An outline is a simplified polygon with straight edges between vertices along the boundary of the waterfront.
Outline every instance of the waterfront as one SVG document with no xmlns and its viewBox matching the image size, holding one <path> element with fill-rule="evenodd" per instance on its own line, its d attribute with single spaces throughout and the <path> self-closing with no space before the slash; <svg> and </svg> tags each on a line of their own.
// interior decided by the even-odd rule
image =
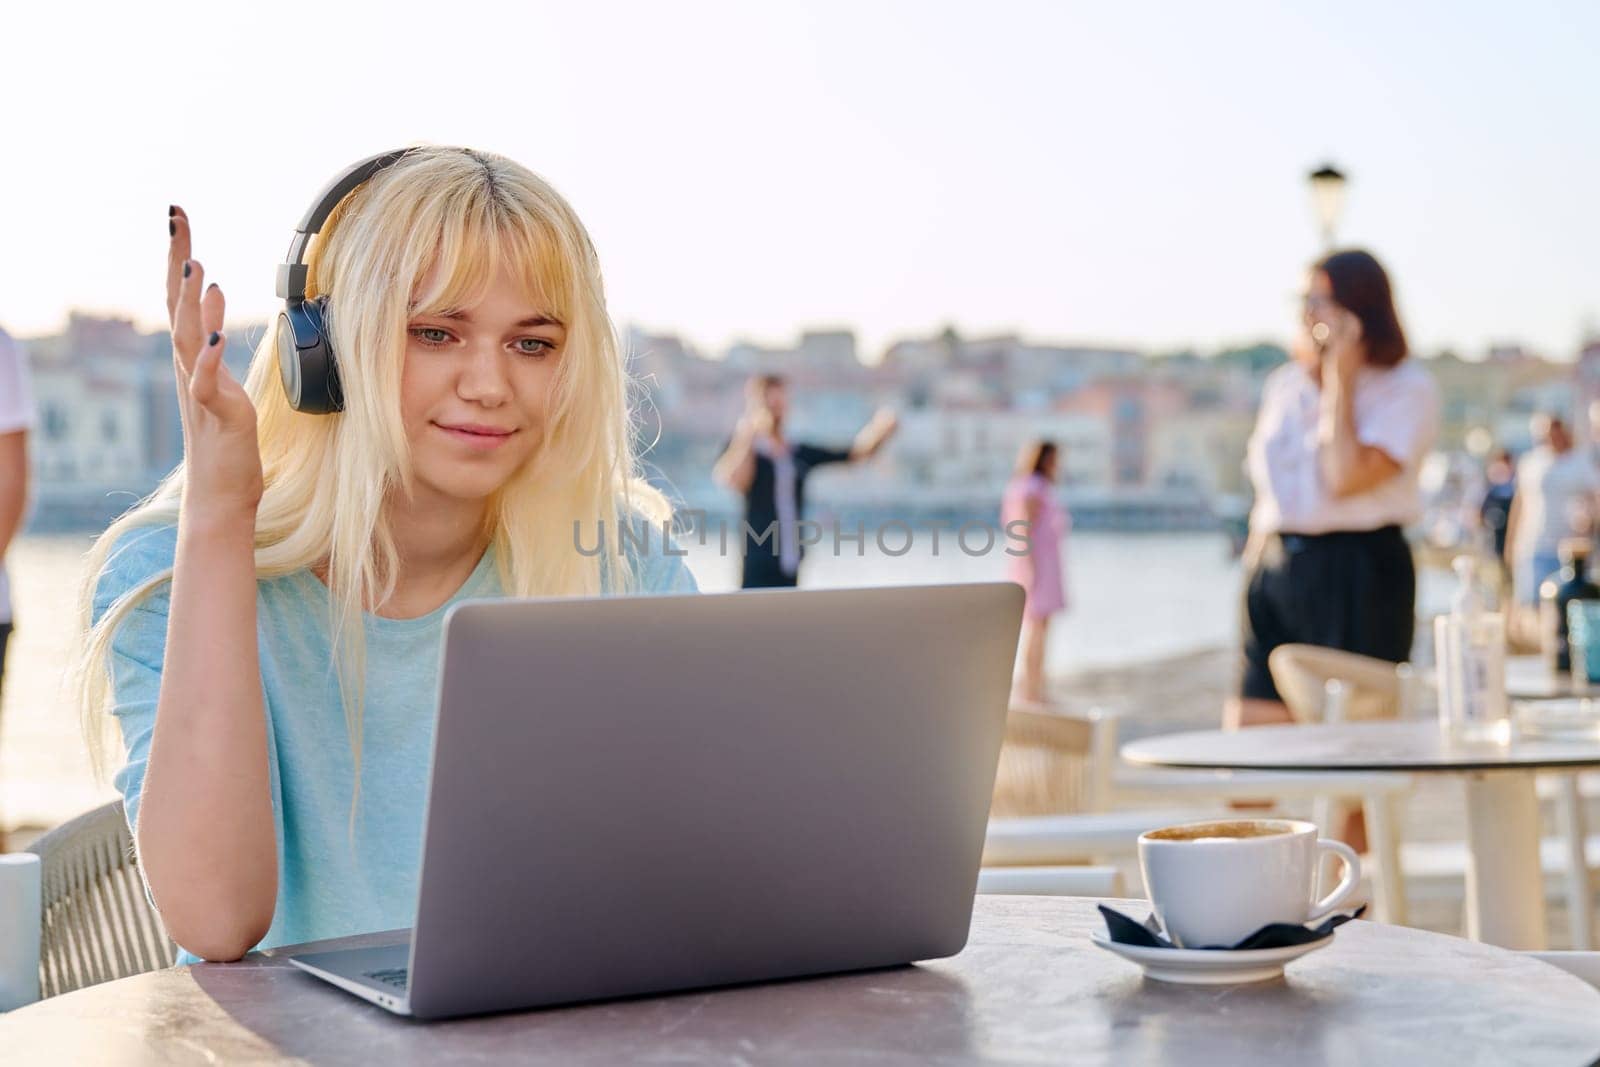
<svg viewBox="0 0 1600 1067">
<path fill-rule="evenodd" d="M 1113 535 L 1093 533 L 1074 536 L 1068 542 L 1073 605 L 1052 636 L 1051 664 L 1057 675 L 1094 668 L 1117 668 L 1231 643 L 1236 625 L 1238 565 L 1228 554 L 1226 537 L 1212 534 Z M 87 808 L 110 793 L 92 782 L 70 699 L 62 687 L 62 672 L 73 653 L 80 563 L 91 539 L 83 534 L 26 535 L 14 544 L 6 562 L 13 584 L 18 624 L 8 659 L 0 724 L 0 825 L 48 825 Z M 1002 579 L 1006 558 L 1001 550 L 974 557 L 953 549 L 948 537 L 935 557 L 931 543 L 919 537 L 913 552 L 897 557 L 882 556 L 868 537 L 860 558 L 851 545 L 840 555 L 814 550 L 806 562 L 808 588 Z M 726 591 L 737 585 L 738 556 L 722 556 L 714 539 L 702 548 L 690 540 L 688 562 L 705 592 Z"/>
<path fill-rule="evenodd" d="M 1070 710 L 1106 705 L 1124 713 L 1129 731 L 1141 733 L 1213 721 L 1229 683 L 1238 623 L 1240 564 L 1230 555 L 1226 536 L 1212 533 L 1120 534 L 1077 533 L 1067 539 L 1070 609 L 1052 628 L 1049 659 L 1054 697 Z M 91 778 L 73 704 L 61 683 L 74 649 L 80 564 L 92 538 L 85 534 L 26 535 L 14 544 L 7 560 L 19 622 L 8 657 L 0 724 L 0 826 L 51 825 L 113 795 Z M 868 536 L 859 557 L 852 543 L 840 554 L 814 548 L 805 563 L 804 586 L 822 588 L 1004 579 L 1004 542 L 985 555 L 965 555 L 947 534 L 936 557 L 931 539 L 918 535 L 911 553 L 885 557 Z M 687 540 L 688 564 L 704 592 L 725 592 L 738 586 L 738 555 L 721 555 L 714 537 L 704 546 Z M 1422 571 L 1418 603 L 1424 617 L 1448 597 L 1449 579 L 1436 571 Z"/>
</svg>

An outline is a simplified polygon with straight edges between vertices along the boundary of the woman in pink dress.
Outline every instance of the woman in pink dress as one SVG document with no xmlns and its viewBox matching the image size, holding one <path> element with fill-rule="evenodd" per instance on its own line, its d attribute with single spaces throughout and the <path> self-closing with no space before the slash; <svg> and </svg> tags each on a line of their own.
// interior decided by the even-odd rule
<svg viewBox="0 0 1600 1067">
<path fill-rule="evenodd" d="M 1009 532 L 1013 522 L 1027 522 L 1027 553 L 1009 557 L 1007 578 L 1023 586 L 1026 593 L 1021 641 L 1023 671 L 1014 696 L 1021 702 L 1046 703 L 1044 665 L 1050 617 L 1067 607 L 1064 578 L 1063 541 L 1070 528 L 1070 517 L 1057 498 L 1055 487 L 1058 465 L 1058 448 L 1052 441 L 1038 440 L 1026 443 L 1020 451 L 1015 474 L 1005 490 L 1001 510 L 1002 529 Z"/>
</svg>

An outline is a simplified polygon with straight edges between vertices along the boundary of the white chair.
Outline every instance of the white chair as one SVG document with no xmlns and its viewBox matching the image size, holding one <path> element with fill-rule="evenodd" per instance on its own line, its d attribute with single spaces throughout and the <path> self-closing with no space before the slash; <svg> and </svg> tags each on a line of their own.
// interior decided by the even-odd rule
<svg viewBox="0 0 1600 1067">
<path fill-rule="evenodd" d="M 1350 652 L 1306 644 L 1287 644 L 1277 647 L 1269 656 L 1268 665 L 1273 681 L 1291 714 L 1300 722 L 1330 721 L 1326 702 L 1328 682 L 1335 681 L 1344 685 L 1347 698 L 1338 716 L 1341 721 L 1363 721 L 1407 718 L 1417 705 L 1419 681 L 1413 668 L 1407 663 L 1398 664 Z"/>
<path fill-rule="evenodd" d="M 1085 717 L 1069 716 L 1027 707 L 1012 707 L 1008 712 L 982 863 L 985 868 L 1081 866 L 1132 857 L 1139 834 L 1152 828 L 1219 815 L 1220 810 L 1103 811 L 1108 779 L 1106 754 L 1115 740 L 1107 735 L 1109 719 L 1096 713 Z"/>
<path fill-rule="evenodd" d="M 1351 773 L 1309 774 L 1266 772 L 1191 771 L 1128 767 L 1117 758 L 1117 716 L 1095 710 L 1082 717 L 1015 707 L 1010 712 L 983 861 L 986 866 L 1032 866 L 1131 858 L 1140 833 L 1175 823 L 1239 815 L 1225 801 L 1267 796 L 1313 804 L 1318 797 L 1332 794 L 1364 797 L 1370 804 L 1369 838 L 1386 846 L 1368 866 L 1379 919 L 1404 923 L 1404 889 L 1392 851 L 1399 844 L 1390 801 L 1412 788 L 1406 775 Z"/>
<path fill-rule="evenodd" d="M 1593 947 L 1592 922 L 1593 902 L 1589 894 L 1590 872 L 1600 869 L 1600 834 L 1592 834 L 1580 839 L 1571 834 L 1567 825 L 1562 821 L 1559 835 L 1541 839 L 1539 850 L 1540 866 L 1547 898 L 1562 897 L 1568 909 L 1569 941 L 1575 949 L 1586 951 Z M 1416 899 L 1459 896 L 1467 865 L 1467 851 L 1464 841 L 1405 842 L 1401 849 L 1401 862 L 1406 874 L 1409 890 Z"/>
<path fill-rule="evenodd" d="M 1273 651 L 1268 667 L 1291 712 L 1302 721 L 1354 721 L 1410 717 L 1422 703 L 1425 684 L 1409 664 L 1395 664 L 1338 650 L 1308 645 L 1284 645 Z M 1547 876 L 1560 876 L 1568 915 L 1570 942 L 1578 950 L 1594 949 L 1592 863 L 1586 857 L 1583 800 L 1600 794 L 1600 776 L 1551 771 L 1538 777 L 1539 795 L 1552 803 L 1559 837 L 1541 842 L 1541 868 Z M 1468 857 L 1464 842 L 1417 843 L 1400 848 L 1392 836 L 1380 842 L 1384 825 L 1372 820 L 1373 798 L 1367 798 L 1365 810 L 1373 851 L 1393 856 L 1394 865 L 1414 881 L 1464 881 Z M 1341 814 L 1334 805 L 1317 812 L 1318 825 L 1330 825 Z M 1386 822 L 1393 825 L 1392 812 Z"/>
<path fill-rule="evenodd" d="M 177 951 L 144 889 L 121 799 L 106 804 L 53 829 L 33 843 L 29 850 L 40 856 L 42 890 L 40 996 L 48 998 L 102 982 L 172 966 Z"/>
<path fill-rule="evenodd" d="M 1293 643 L 1279 646 L 1269 655 L 1269 670 L 1286 706 L 1298 721 L 1331 723 L 1401 719 L 1408 718 L 1418 702 L 1418 679 L 1410 663 L 1397 664 L 1364 655 L 1314 645 Z M 1387 830 L 1398 820 L 1391 797 L 1377 802 L 1367 797 L 1362 804 L 1370 832 L 1373 807 L 1389 807 L 1379 818 L 1381 840 L 1369 841 L 1372 852 L 1397 863 L 1397 840 Z M 1326 829 L 1342 823 L 1350 805 L 1347 800 L 1333 794 L 1320 797 L 1313 820 Z"/>
<path fill-rule="evenodd" d="M 1288 709 L 1297 721 L 1326 723 L 1407 719 L 1421 701 L 1423 682 L 1409 663 L 1395 663 L 1347 651 L 1306 644 L 1283 644 L 1269 655 L 1269 671 Z M 1396 792 L 1364 792 L 1360 798 L 1369 840 L 1369 854 L 1392 875 L 1385 880 L 1397 888 L 1393 895 L 1400 895 L 1405 875 L 1398 832 L 1399 818 Z M 1319 798 L 1312 818 L 1325 829 L 1342 824 L 1350 803 L 1350 795 L 1329 793 Z"/>
<path fill-rule="evenodd" d="M 1587 836 L 1583 804 L 1600 794 L 1600 774 L 1575 772 L 1546 772 L 1535 777 L 1540 799 L 1547 799 L 1552 803 L 1563 853 L 1562 869 L 1569 926 L 1569 937 L 1574 950 L 1594 950 L 1592 862 L 1588 859 L 1586 846 L 1594 840 Z"/>
<path fill-rule="evenodd" d="M 1117 898 L 1125 894 L 1122 873 L 1114 867 L 1098 866 L 1037 866 L 1033 867 L 997 867 L 981 869 L 977 886 L 977 893 L 1020 895 L 1037 895 Z"/>
<path fill-rule="evenodd" d="M 1413 789 L 1413 778 L 1404 774 L 1373 772 L 1241 772 L 1130 767 L 1116 760 L 1115 722 L 1106 727 L 1102 744 L 1110 754 L 1101 756 L 1116 767 L 1110 777 L 1109 803 L 1116 805 L 1184 800 L 1216 802 L 1272 798 L 1275 806 L 1310 805 L 1310 819 L 1326 832 L 1332 829 L 1340 798 L 1354 798 L 1363 805 L 1368 829 L 1369 854 L 1363 870 L 1371 882 L 1377 920 L 1401 924 L 1406 922 L 1406 889 L 1399 857 L 1400 833 L 1398 802 Z"/>
<path fill-rule="evenodd" d="M 1098 785 L 1095 764 L 1097 722 L 1092 718 L 1073 717 L 1013 705 L 1008 711 L 990 812 L 991 818 L 1085 811 L 1097 808 Z"/>
<path fill-rule="evenodd" d="M 1137 838 L 1142 833 L 1173 824 L 1226 816 L 1228 812 L 1191 809 L 1157 809 L 997 818 L 990 820 L 982 860 L 984 867 L 1036 866 L 1131 857 L 1136 851 Z"/>
</svg>

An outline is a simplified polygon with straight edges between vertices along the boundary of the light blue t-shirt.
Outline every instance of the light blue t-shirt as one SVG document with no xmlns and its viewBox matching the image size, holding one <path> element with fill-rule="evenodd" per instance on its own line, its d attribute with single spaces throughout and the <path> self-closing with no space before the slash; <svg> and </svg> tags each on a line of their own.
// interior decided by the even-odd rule
<svg viewBox="0 0 1600 1067">
<path fill-rule="evenodd" d="M 366 675 L 362 724 L 361 788 L 352 837 L 350 830 L 353 764 L 330 638 L 330 593 L 308 570 L 257 583 L 259 649 L 278 852 L 279 886 L 273 923 L 258 948 L 411 926 L 418 892 L 424 803 L 436 715 L 436 687 L 444 615 L 458 600 L 504 596 L 491 547 L 456 594 L 436 611 L 410 620 L 365 615 Z M 112 642 L 113 711 L 119 721 L 128 760 L 113 780 L 123 796 L 130 827 L 136 822 L 156 714 L 170 603 L 170 585 L 164 582 L 124 619 Z M 118 541 L 98 580 L 94 602 L 97 621 L 117 598 L 173 565 L 177 529 L 165 526 L 136 530 Z M 644 550 L 625 543 L 640 593 L 690 593 L 698 589 L 681 556 L 665 551 L 658 524 Z M 182 951 L 180 964 L 197 960 Z"/>
</svg>

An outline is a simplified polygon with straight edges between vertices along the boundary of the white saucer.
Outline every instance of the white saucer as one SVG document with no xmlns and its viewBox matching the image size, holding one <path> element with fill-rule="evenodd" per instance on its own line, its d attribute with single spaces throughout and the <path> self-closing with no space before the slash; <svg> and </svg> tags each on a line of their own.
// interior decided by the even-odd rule
<svg viewBox="0 0 1600 1067">
<path fill-rule="evenodd" d="M 1331 943 L 1334 935 L 1331 931 L 1326 937 L 1304 944 L 1257 950 L 1188 950 L 1172 948 L 1153 948 L 1116 943 L 1100 933 L 1092 934 L 1091 939 L 1095 945 L 1140 966 L 1148 978 L 1172 983 L 1209 985 L 1238 984 L 1269 980 L 1281 976 L 1285 964 Z"/>
</svg>

